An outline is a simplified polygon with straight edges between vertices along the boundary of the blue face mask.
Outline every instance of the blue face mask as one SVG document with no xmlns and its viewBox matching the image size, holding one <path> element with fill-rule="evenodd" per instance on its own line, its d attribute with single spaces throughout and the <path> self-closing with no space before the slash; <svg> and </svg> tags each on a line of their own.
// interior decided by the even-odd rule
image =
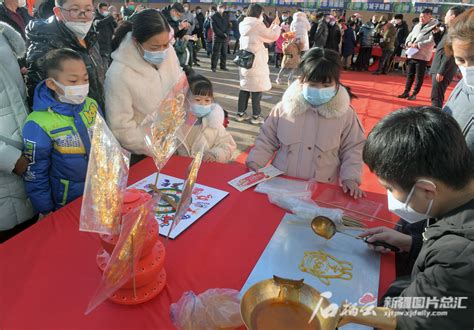
<svg viewBox="0 0 474 330">
<path fill-rule="evenodd" d="M 305 99 L 309 103 L 314 106 L 318 106 L 324 104 L 328 102 L 335 96 L 337 91 L 336 87 L 332 87 L 322 88 L 311 87 L 307 84 L 303 84 L 303 95 Z"/>
<path fill-rule="evenodd" d="M 155 65 L 159 65 L 160 64 L 166 59 L 167 55 L 167 51 L 169 48 L 165 49 L 167 50 L 161 51 L 154 51 L 154 52 L 146 50 L 143 50 L 143 58 L 148 62 Z"/>
<path fill-rule="evenodd" d="M 206 116 L 211 112 L 212 108 L 212 104 L 208 105 L 192 104 L 191 110 L 194 115 L 199 118 L 205 117 Z"/>
</svg>

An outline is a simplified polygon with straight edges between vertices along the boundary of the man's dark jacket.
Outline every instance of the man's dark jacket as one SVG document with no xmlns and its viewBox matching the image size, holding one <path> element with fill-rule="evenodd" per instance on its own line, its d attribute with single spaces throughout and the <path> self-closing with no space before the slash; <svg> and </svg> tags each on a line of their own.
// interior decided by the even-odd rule
<svg viewBox="0 0 474 330">
<path fill-rule="evenodd" d="M 161 12 L 165 17 L 168 22 L 168 23 L 174 31 L 174 37 L 175 39 L 179 39 L 185 36 L 187 32 L 187 29 L 185 29 L 179 30 L 179 26 L 180 22 L 179 21 L 175 21 L 173 20 L 170 12 L 171 10 L 171 6 L 167 6 L 161 10 Z"/>
<path fill-rule="evenodd" d="M 8 13 L 8 9 L 6 8 L 4 4 L 0 4 L 0 21 L 4 22 L 13 27 L 16 31 L 20 33 L 24 40 L 25 40 L 25 30 L 21 27 L 13 20 L 11 18 Z M 32 18 L 29 14 L 27 9 L 25 8 L 22 7 L 18 8 L 21 15 L 22 16 L 26 27 L 28 24 Z"/>
<path fill-rule="evenodd" d="M 226 15 L 222 15 L 218 12 L 215 13 L 215 14 L 211 16 L 211 27 L 214 33 L 214 41 L 219 42 L 224 42 L 227 40 L 229 24 L 229 21 Z"/>
<path fill-rule="evenodd" d="M 105 71 L 103 61 L 99 51 L 98 34 L 92 27 L 85 38 L 86 48 L 81 45 L 75 34 L 66 27 L 63 22 L 58 21 L 54 15 L 47 20 L 32 20 L 26 29 L 26 33 L 27 41 L 29 45 L 27 53 L 28 70 L 27 81 L 28 97 L 31 105 L 33 99 L 34 91 L 37 84 L 46 78 L 41 66 L 43 58 L 49 51 L 54 49 L 69 48 L 78 52 L 82 57 L 85 63 L 89 77 L 89 97 L 97 101 L 102 109 L 104 109 L 104 97 L 103 86 L 105 78 Z"/>
<path fill-rule="evenodd" d="M 446 54 L 445 50 L 445 46 L 447 38 L 448 33 L 445 31 L 439 42 L 436 47 L 436 52 L 432 64 L 430 71 L 430 74 L 439 74 L 444 75 L 445 79 L 452 80 L 457 71 L 457 67 L 455 63 L 454 57 Z"/>
<path fill-rule="evenodd" d="M 100 55 L 109 57 L 112 52 L 111 45 L 111 41 L 113 37 L 117 23 L 112 15 L 107 16 L 103 16 L 97 9 L 96 11 L 94 21 L 93 26 L 94 24 L 95 29 L 99 35 L 98 40 L 100 51 Z"/>
</svg>

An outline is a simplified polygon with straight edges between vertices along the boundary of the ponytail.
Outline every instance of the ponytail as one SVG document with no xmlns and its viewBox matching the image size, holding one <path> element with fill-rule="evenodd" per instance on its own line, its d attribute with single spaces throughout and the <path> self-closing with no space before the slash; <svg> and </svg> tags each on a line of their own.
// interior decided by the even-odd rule
<svg viewBox="0 0 474 330">
<path fill-rule="evenodd" d="M 119 48 L 120 45 L 127 33 L 132 32 L 133 28 L 133 23 L 130 21 L 123 21 L 116 31 L 113 38 L 111 42 L 112 52 Z"/>
</svg>

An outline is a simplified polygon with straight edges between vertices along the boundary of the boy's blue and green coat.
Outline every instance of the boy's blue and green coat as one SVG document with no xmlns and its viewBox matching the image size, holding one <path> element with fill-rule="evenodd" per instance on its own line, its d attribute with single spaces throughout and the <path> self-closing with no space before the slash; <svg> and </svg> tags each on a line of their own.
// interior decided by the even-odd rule
<svg viewBox="0 0 474 330">
<path fill-rule="evenodd" d="M 38 212 L 45 213 L 58 209 L 83 194 L 84 185 L 86 176 L 90 146 L 89 130 L 94 123 L 96 115 L 99 110 L 97 103 L 92 98 L 87 98 L 84 103 L 77 105 L 62 103 L 55 99 L 54 92 L 49 89 L 44 81 L 36 87 L 34 99 L 33 111 L 28 117 L 23 130 L 24 144 L 25 148 L 24 152 L 31 162 L 25 175 L 25 184 L 27 193 L 33 205 Z"/>
</svg>

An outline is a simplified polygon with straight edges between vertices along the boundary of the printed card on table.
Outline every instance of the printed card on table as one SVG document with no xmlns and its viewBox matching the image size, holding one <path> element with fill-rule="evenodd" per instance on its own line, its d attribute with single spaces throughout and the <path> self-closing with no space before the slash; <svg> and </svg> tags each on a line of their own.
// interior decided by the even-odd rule
<svg viewBox="0 0 474 330">
<path fill-rule="evenodd" d="M 179 235 L 228 195 L 228 192 L 202 185 L 196 183 L 193 190 L 191 204 L 182 219 L 169 235 L 170 239 L 175 239 Z M 175 200 L 177 205 L 181 196 L 184 183 L 185 180 L 163 174 L 159 174 L 158 188 L 162 193 Z M 175 211 L 171 205 L 162 199 L 156 209 L 156 218 L 160 227 L 160 235 L 166 236 L 174 218 Z M 130 186 L 130 188 L 141 189 L 145 190 L 150 193 L 154 190 L 149 187 L 154 184 L 156 177 L 155 173 Z"/>
<path fill-rule="evenodd" d="M 254 186 L 261 182 L 266 181 L 274 177 L 284 174 L 285 173 L 270 165 L 264 168 L 263 168 L 258 172 L 251 171 L 236 178 L 235 178 L 227 183 L 241 192 L 242 192 L 249 188 Z"/>
</svg>

